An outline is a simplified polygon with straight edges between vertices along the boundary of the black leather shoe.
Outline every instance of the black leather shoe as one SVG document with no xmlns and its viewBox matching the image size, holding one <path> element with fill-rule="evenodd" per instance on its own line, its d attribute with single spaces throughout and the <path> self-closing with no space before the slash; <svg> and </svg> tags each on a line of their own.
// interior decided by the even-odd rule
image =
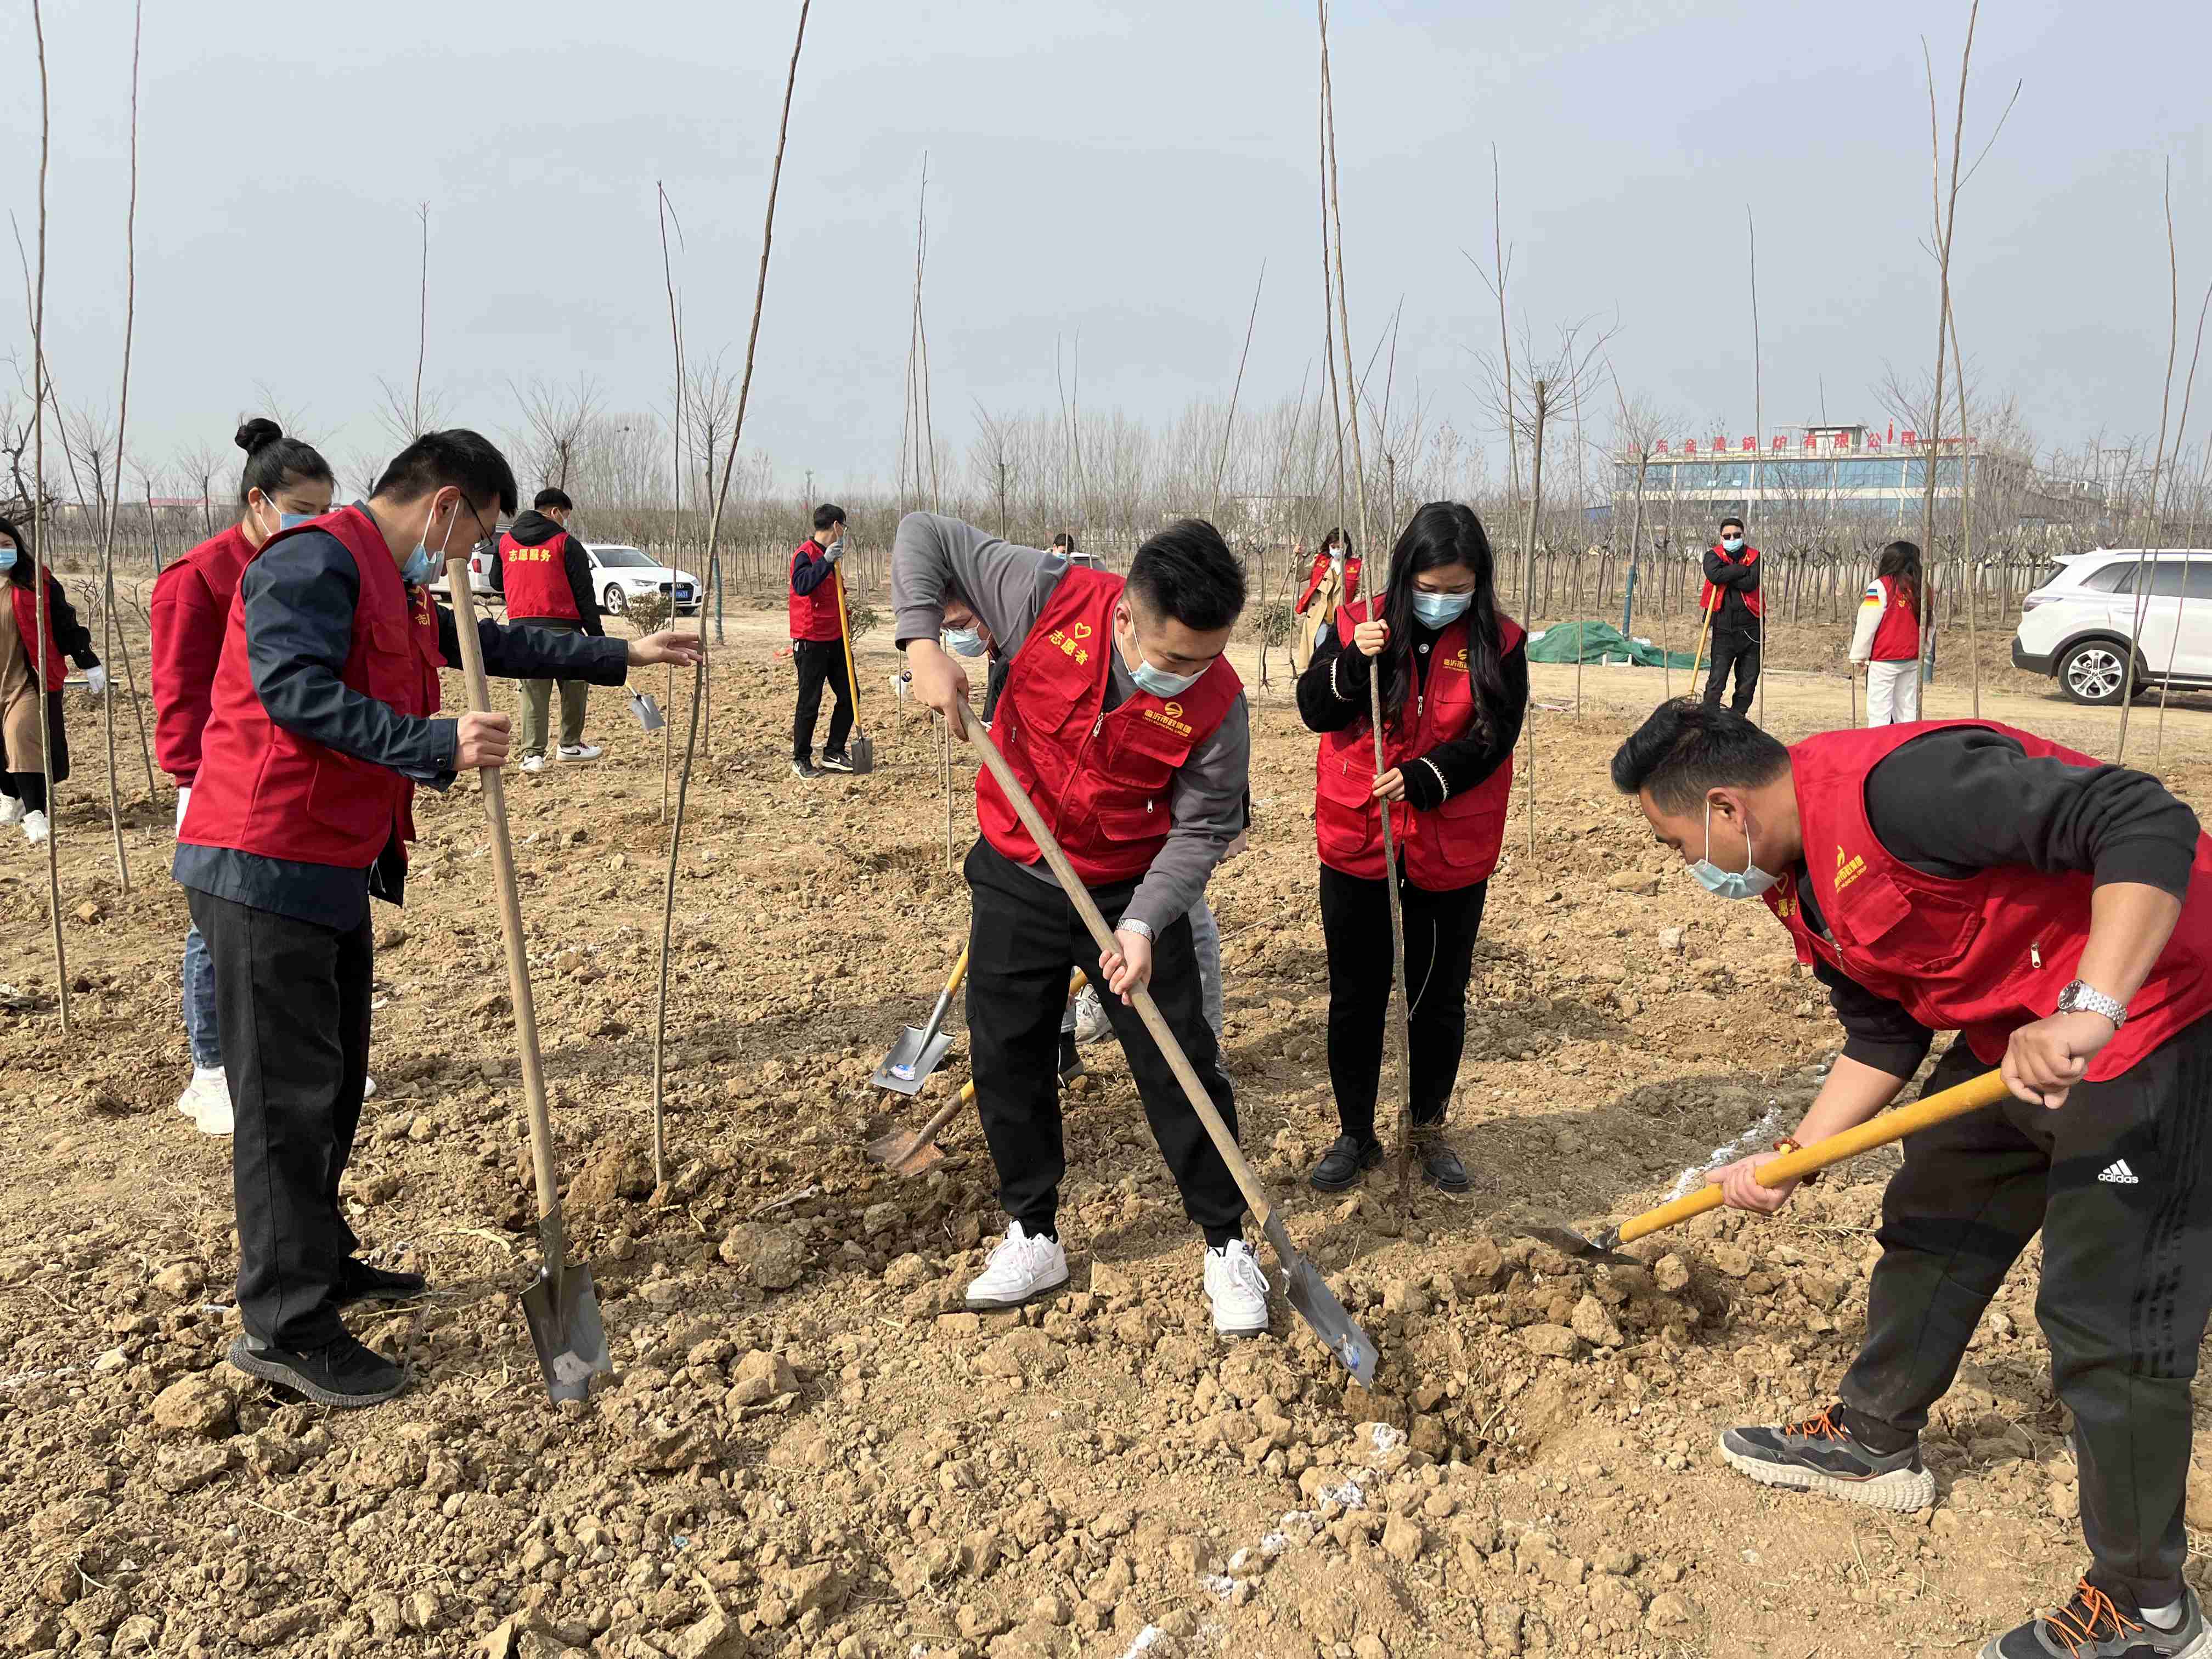
<svg viewBox="0 0 2212 1659">
<path fill-rule="evenodd" d="M 1458 1154 L 1443 1138 L 1440 1130 L 1416 1130 L 1413 1150 L 1426 1182 L 1443 1192 L 1455 1194 L 1468 1191 L 1471 1182 Z"/>
<path fill-rule="evenodd" d="M 348 1334 L 332 1341 L 299 1352 L 264 1345 L 241 1334 L 228 1348 L 228 1363 L 239 1370 L 323 1405 L 337 1408 L 358 1408 L 389 1400 L 405 1389 L 408 1379 L 405 1369 L 360 1343 Z"/>
<path fill-rule="evenodd" d="M 427 1294 L 427 1279 L 421 1274 L 382 1270 L 357 1260 L 349 1259 L 343 1269 L 332 1302 L 339 1309 L 363 1304 L 397 1304 L 414 1300 Z"/>
<path fill-rule="evenodd" d="M 1057 1071 L 1060 1084 L 1064 1087 L 1085 1073 L 1086 1066 L 1079 1052 L 1076 1034 L 1071 1030 L 1060 1033 Z"/>
<path fill-rule="evenodd" d="M 1370 1136 L 1364 1141 L 1347 1133 L 1340 1135 L 1314 1168 L 1309 1177 L 1310 1185 L 1322 1191 L 1340 1191 L 1358 1183 L 1364 1171 L 1381 1164 L 1384 1155 L 1380 1141 Z"/>
</svg>

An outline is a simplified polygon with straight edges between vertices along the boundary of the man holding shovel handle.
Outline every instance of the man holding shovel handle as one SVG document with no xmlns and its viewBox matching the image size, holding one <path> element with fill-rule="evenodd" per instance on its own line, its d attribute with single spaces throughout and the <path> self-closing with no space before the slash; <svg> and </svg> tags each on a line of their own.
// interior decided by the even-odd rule
<svg viewBox="0 0 2212 1659">
<path fill-rule="evenodd" d="M 362 1103 L 374 964 L 368 899 L 402 902 L 415 785 L 448 786 L 460 769 L 501 765 L 510 751 L 510 717 L 477 711 L 440 720 L 440 670 L 460 654 L 455 622 L 426 592 L 447 550 L 471 547 L 517 503 L 516 481 L 501 452 L 477 433 L 453 429 L 418 437 L 391 463 L 368 499 L 270 536 L 245 569 L 230 616 L 203 740 L 204 766 L 179 831 L 173 869 L 211 955 L 235 1127 L 233 1143 L 242 1334 L 228 1354 L 238 1369 L 330 1407 L 370 1406 L 402 1390 L 404 1370 L 351 1337 L 340 1316 L 349 1304 L 419 1296 L 423 1279 L 362 1263 L 338 1199 Z M 629 665 L 696 659 L 696 641 L 686 633 L 628 641 L 481 623 L 477 632 L 486 666 L 497 675 L 623 684 Z"/>
<path fill-rule="evenodd" d="M 1251 1335 L 1267 1328 L 1267 1279 L 1243 1236 L 1243 1196 L 1129 996 L 1145 986 L 1219 1115 L 1234 1133 L 1234 1101 L 1206 1019 L 1188 913 L 1243 827 L 1250 735 L 1242 684 L 1223 653 L 1245 598 L 1242 571 L 1212 526 L 1190 520 L 1158 532 L 1137 550 L 1127 579 L 1075 565 L 1066 556 L 1012 544 L 951 518 L 916 513 L 901 521 L 892 554 L 892 601 L 917 700 L 944 715 L 963 740 L 971 718 L 966 671 L 939 642 L 949 606 L 986 630 L 1011 664 L 992 729 L 1013 775 L 1046 815 L 1073 869 L 1114 930 L 1114 949 L 1101 951 L 1006 793 L 988 771 L 977 775 L 979 839 L 964 864 L 972 896 L 968 1015 L 977 1107 L 1010 1225 L 967 1297 L 974 1310 L 1011 1308 L 1060 1288 L 1069 1273 L 1056 1223 L 1064 1161 L 1054 1048 L 1071 968 L 1093 965 L 1162 1153 L 1206 1243 L 1202 1278 L 1218 1333 Z"/>
<path fill-rule="evenodd" d="M 1982 1311 L 2031 1237 L 2044 1235 L 2038 1316 L 2051 1344 L 2056 1393 L 2074 1415 L 2083 1531 L 2094 1564 L 2068 1605 L 1990 1640 L 1982 1659 L 2212 1654 L 2212 1631 L 2182 1577 L 2193 1376 L 2212 1294 L 2212 842 L 2159 781 L 1996 723 L 1924 723 L 1820 734 L 1787 749 L 1736 714 L 1686 699 L 1662 705 L 1614 756 L 1613 778 L 1706 889 L 1723 897 L 1762 896 L 1830 994 L 1847 1036 L 1843 1054 L 1790 1142 L 1811 1142 L 1870 1120 L 1901 1092 L 1940 1030 L 1960 1033 L 1925 1085 L 1931 1094 L 1996 1066 L 2011 1092 L 1992 1109 L 1951 1118 L 1904 1140 L 1905 1163 L 1887 1189 L 1863 1346 L 1832 1407 L 1807 1422 L 1728 1430 L 1723 1456 L 1753 1480 L 1908 1512 L 1933 1502 L 1936 1485 L 1918 1456 L 1917 1435 L 1954 1376 Z M 1796 1182 L 1767 1188 L 1754 1179 L 1765 1153 L 1715 1172 L 1729 1206 L 1765 1213 L 1785 1204 Z"/>
</svg>

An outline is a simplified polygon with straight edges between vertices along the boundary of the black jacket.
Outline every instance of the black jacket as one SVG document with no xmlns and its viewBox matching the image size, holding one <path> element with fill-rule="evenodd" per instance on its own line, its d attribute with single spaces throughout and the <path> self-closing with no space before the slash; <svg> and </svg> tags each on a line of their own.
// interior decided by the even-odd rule
<svg viewBox="0 0 2212 1659">
<path fill-rule="evenodd" d="M 1528 666 L 1524 644 L 1516 646 L 1499 662 L 1507 702 L 1493 714 L 1493 731 L 1486 744 L 1476 732 L 1439 744 L 1425 754 L 1407 757 L 1400 769 L 1406 783 L 1406 802 L 1416 810 L 1433 810 L 1451 795 L 1461 794 L 1486 781 L 1512 753 L 1521 732 L 1528 701 Z M 1369 718 L 1370 660 L 1355 647 L 1345 647 L 1334 628 L 1324 631 L 1309 665 L 1297 683 L 1296 696 L 1301 717 L 1310 730 L 1323 733 L 1344 730 Z M 1443 631 L 1413 623 L 1414 659 L 1419 684 L 1425 688 L 1431 659 L 1431 647 Z M 1428 761 L 1435 769 L 1414 764 Z"/>
<path fill-rule="evenodd" d="M 1721 602 L 1710 626 L 1714 632 L 1759 634 L 1761 619 L 1750 610 L 1747 597 L 1760 591 L 1760 569 L 1756 558 L 1746 563 L 1729 562 L 1717 545 L 1708 549 L 1702 562 L 1705 579 L 1721 592 Z M 1741 554 L 1756 554 L 1757 550 L 1747 544 Z"/>
<path fill-rule="evenodd" d="M 87 670 L 100 665 L 88 629 L 80 622 L 61 585 L 50 570 L 46 573 L 46 626 L 59 653 Z M 26 654 L 33 680 L 38 680 L 44 657 L 25 641 Z M 0 585 L 15 580 L 13 572 L 0 580 Z M 27 554 L 18 556 L 25 565 L 30 562 Z M 15 584 L 28 590 L 29 581 Z M 46 687 L 48 691 L 58 691 L 59 687 Z"/>
<path fill-rule="evenodd" d="M 592 574 L 581 538 L 571 533 L 565 550 L 564 568 L 583 632 L 598 637 L 604 635 L 601 615 L 592 588 Z M 525 510 L 514 521 L 508 532 L 518 544 L 526 546 L 540 546 L 564 532 L 562 527 L 535 510 Z M 494 580 L 503 594 L 503 569 L 495 560 Z M 513 614 L 510 621 L 546 620 Z"/>
</svg>

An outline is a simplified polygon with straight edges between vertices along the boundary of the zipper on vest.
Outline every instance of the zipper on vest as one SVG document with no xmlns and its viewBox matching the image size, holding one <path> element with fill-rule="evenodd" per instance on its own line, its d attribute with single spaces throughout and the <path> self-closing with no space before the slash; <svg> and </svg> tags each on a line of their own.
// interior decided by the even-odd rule
<svg viewBox="0 0 2212 1659">
<path fill-rule="evenodd" d="M 2031 964 L 2035 969 L 2039 969 L 2044 966 L 2039 948 L 2039 941 L 2033 941 L 2030 947 Z"/>
</svg>

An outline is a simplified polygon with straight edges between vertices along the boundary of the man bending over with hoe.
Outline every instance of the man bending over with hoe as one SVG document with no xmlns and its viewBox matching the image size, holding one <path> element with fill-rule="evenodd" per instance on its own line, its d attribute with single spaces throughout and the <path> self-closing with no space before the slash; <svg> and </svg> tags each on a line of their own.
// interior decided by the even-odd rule
<svg viewBox="0 0 2212 1659">
<path fill-rule="evenodd" d="M 1234 1180 L 1126 994 L 1145 985 L 1233 1134 L 1234 1102 L 1205 1012 L 1188 913 L 1243 825 L 1250 737 L 1242 685 L 1223 653 L 1245 598 L 1242 573 L 1216 530 L 1195 520 L 1164 529 L 1138 549 L 1126 580 L 935 514 L 910 514 L 900 523 L 892 555 L 892 599 L 917 697 L 966 736 L 968 676 L 938 641 L 948 606 L 982 627 L 1011 664 L 991 732 L 1115 933 L 1116 949 L 1101 957 L 1006 797 L 988 771 L 977 775 L 980 840 L 965 860 L 972 901 L 968 1007 L 978 1111 L 998 1175 L 1008 1230 L 966 1295 L 971 1310 L 1014 1307 L 1065 1285 L 1069 1271 L 1056 1226 L 1057 1190 L 1065 1169 L 1054 1046 L 1071 969 L 1079 965 L 1105 981 L 1107 1012 L 1127 1054 L 1156 1139 L 1206 1245 L 1202 1277 L 1218 1333 L 1251 1335 L 1267 1328 L 1267 1279 L 1241 1233 L 1244 1206 Z"/>
<path fill-rule="evenodd" d="M 1925 1057 L 1936 1030 L 1960 1033 L 1925 1085 L 1929 1094 L 1998 1066 L 2013 1097 L 1914 1134 L 1887 1193 L 1863 1346 L 1832 1407 L 1807 1422 L 1726 1431 L 1723 1455 L 1751 1479 L 1902 1511 L 1934 1501 L 1917 1437 L 1953 1380 L 1982 1311 L 2031 1237 L 2044 1233 L 2038 1316 L 2051 1347 L 2055 1391 L 2074 1414 L 2083 1532 L 2094 1564 L 2068 1604 L 1989 1641 L 1981 1659 L 2147 1659 L 2212 1654 L 2212 1630 L 2182 1577 L 2193 1377 L 2212 1297 L 2212 848 L 2191 811 L 2154 780 L 1995 723 L 1926 723 L 1821 733 L 1788 749 L 1738 714 L 1685 700 L 1662 706 L 1614 756 L 1612 777 L 1706 889 L 1724 898 L 1763 897 L 1830 994 L 1846 1034 L 1844 1051 L 1793 1138 L 1809 1143 L 1868 1121 L 1892 1102 Z M 1766 1214 L 1782 1207 L 1794 1188 L 1756 1182 L 1762 1153 L 1715 1172 L 1729 1206 Z"/>
</svg>

